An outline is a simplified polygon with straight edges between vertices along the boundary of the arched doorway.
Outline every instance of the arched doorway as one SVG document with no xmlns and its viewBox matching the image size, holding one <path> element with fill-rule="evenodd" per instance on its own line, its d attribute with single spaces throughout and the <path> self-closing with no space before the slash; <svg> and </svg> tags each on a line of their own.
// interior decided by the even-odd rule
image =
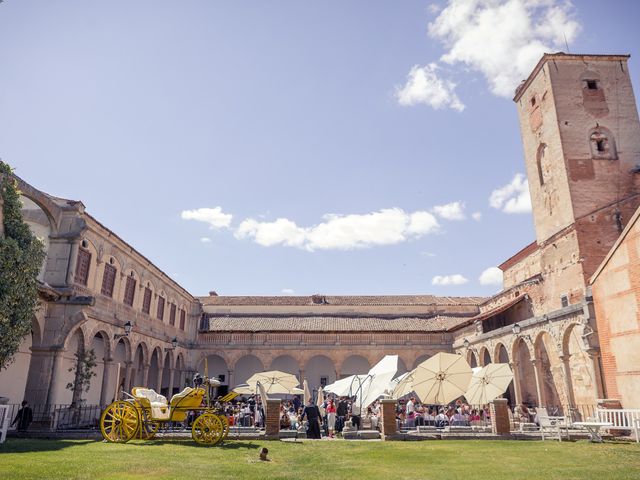
<svg viewBox="0 0 640 480">
<path fill-rule="evenodd" d="M 263 364 L 255 355 L 245 355 L 237 361 L 234 368 L 235 380 L 236 384 L 240 384 L 244 383 L 254 374 L 260 372 L 265 371 Z"/>
<path fill-rule="evenodd" d="M 467 353 L 467 361 L 472 369 L 478 367 L 478 362 L 475 355 L 474 351 L 470 350 Z"/>
<path fill-rule="evenodd" d="M 163 367 L 162 374 L 160 390 L 161 394 L 169 399 L 173 394 L 173 388 L 171 384 L 173 376 L 173 362 L 172 360 L 173 356 L 173 352 L 169 351 L 171 352 L 166 353 Z"/>
<path fill-rule="evenodd" d="M 209 377 L 219 379 L 221 384 L 217 391 L 217 395 L 227 395 L 229 388 L 236 385 L 229 385 L 229 369 L 225 360 L 221 357 L 217 355 L 208 355 L 206 358 L 206 369 L 207 367 Z M 203 359 L 198 366 L 198 372 L 204 375 L 205 373 L 205 359 Z"/>
<path fill-rule="evenodd" d="M 399 357 L 398 358 L 398 367 L 396 375 L 397 376 L 401 375 L 407 372 L 408 370 L 404 361 Z"/>
<path fill-rule="evenodd" d="M 53 404 L 70 404 L 73 402 L 77 403 L 81 400 L 83 392 L 75 388 L 76 382 L 76 371 L 78 363 L 78 359 L 84 354 L 84 336 L 79 327 L 69 338 L 65 345 L 65 349 L 62 355 L 61 369 L 59 373 L 60 379 L 54 387 Z M 70 389 L 67 385 L 71 385 Z"/>
<path fill-rule="evenodd" d="M 108 341 L 102 332 L 98 332 L 93 337 L 90 344 L 88 354 L 92 353 L 95 358 L 95 366 L 93 369 L 94 376 L 91 378 L 88 392 L 85 393 L 83 397 L 88 405 L 101 405 L 101 400 L 103 383 L 103 379 L 105 374 L 105 363 L 104 359 L 108 356 Z"/>
<path fill-rule="evenodd" d="M 161 391 L 160 390 L 160 385 L 158 385 L 158 377 L 161 366 L 161 360 L 162 354 L 158 348 L 154 348 L 149 365 L 149 370 L 147 384 L 147 388 L 153 389 L 157 392 Z"/>
<path fill-rule="evenodd" d="M 288 355 L 282 355 L 275 358 L 271 363 L 269 370 L 276 370 L 284 372 L 289 373 L 297 377 L 299 376 L 300 366 L 296 360 L 292 357 Z"/>
<path fill-rule="evenodd" d="M 538 401 L 535 372 L 531 359 L 531 355 L 527 344 L 524 339 L 518 338 L 515 342 L 513 348 L 513 354 L 516 371 L 515 374 L 517 375 L 521 401 L 528 406 L 536 406 L 540 403 Z"/>
<path fill-rule="evenodd" d="M 565 332 L 563 343 L 563 353 L 568 359 L 568 365 L 570 384 L 574 404 L 580 411 L 595 404 L 598 397 L 598 387 L 599 383 L 594 370 L 592 360 L 584 349 L 585 343 L 582 336 L 585 328 L 581 325 L 573 324 Z"/>
<path fill-rule="evenodd" d="M 426 355 L 421 355 L 415 359 L 412 369 L 413 368 L 414 370 L 417 366 L 431 357 L 431 355 L 428 355 L 424 354 Z"/>
<path fill-rule="evenodd" d="M 313 390 L 317 389 L 322 385 L 332 384 L 336 379 L 335 370 L 335 366 L 332 360 L 323 355 L 317 355 L 309 359 L 305 367 L 305 375 L 310 389 Z"/>
<path fill-rule="evenodd" d="M 358 355 L 352 355 L 347 357 L 342 364 L 340 372 L 343 378 L 349 376 L 357 374 L 359 375 L 368 373 L 371 367 L 368 360 L 362 356 Z"/>
<path fill-rule="evenodd" d="M 567 405 L 562 400 L 559 392 L 563 392 L 564 388 L 563 383 L 563 368 L 552 338 L 548 332 L 542 332 L 536 340 L 535 348 L 538 373 L 540 378 L 542 402 L 547 408 L 549 412 L 559 411 L 563 413 L 563 405 Z"/>
<path fill-rule="evenodd" d="M 139 343 L 137 347 L 133 359 L 133 365 L 132 369 L 131 382 L 128 388 L 129 392 L 133 387 L 143 387 L 145 381 L 144 377 L 144 373 L 145 350 L 147 350 L 143 347 L 143 343 Z"/>
<path fill-rule="evenodd" d="M 109 393 L 106 397 L 107 399 L 107 403 L 115 399 L 114 396 L 121 398 L 123 391 L 127 391 L 128 387 L 128 384 L 126 376 L 127 372 L 127 362 L 130 361 L 130 346 L 128 339 L 120 338 L 115 346 L 113 354 L 114 374 L 109 387 L 109 392 L 113 392 L 113 394 Z M 115 390 L 115 382 L 118 383 L 117 393 Z"/>
<path fill-rule="evenodd" d="M 505 346 L 501 343 L 496 346 L 496 350 L 495 357 L 498 363 L 510 364 L 508 352 Z M 506 398 L 511 408 L 515 407 L 515 398 L 516 400 L 514 382 L 512 381 L 509 386 L 507 390 L 503 396 Z"/>
<path fill-rule="evenodd" d="M 491 361 L 491 357 L 489 351 L 487 347 L 483 347 L 480 351 L 480 356 L 481 366 L 486 366 L 492 363 Z"/>
</svg>

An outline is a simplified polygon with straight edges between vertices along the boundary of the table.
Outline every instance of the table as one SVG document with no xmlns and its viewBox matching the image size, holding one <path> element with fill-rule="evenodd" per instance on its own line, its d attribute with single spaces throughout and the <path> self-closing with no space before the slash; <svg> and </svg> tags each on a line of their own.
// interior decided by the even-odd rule
<svg viewBox="0 0 640 480">
<path fill-rule="evenodd" d="M 603 440 L 599 432 L 601 428 L 610 427 L 614 425 L 610 422 L 584 421 L 586 422 L 574 422 L 573 425 L 579 427 L 586 429 L 588 432 L 590 437 L 590 441 L 593 442 L 602 443 Z"/>
</svg>

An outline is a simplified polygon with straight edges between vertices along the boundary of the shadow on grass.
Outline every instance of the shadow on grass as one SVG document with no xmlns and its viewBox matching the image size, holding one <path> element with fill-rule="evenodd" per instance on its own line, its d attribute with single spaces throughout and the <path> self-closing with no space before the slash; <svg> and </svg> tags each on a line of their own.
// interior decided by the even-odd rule
<svg viewBox="0 0 640 480">
<path fill-rule="evenodd" d="M 130 442 L 126 444 L 133 447 L 148 447 L 168 445 L 177 445 L 196 448 L 217 449 L 229 450 L 244 449 L 257 449 L 261 447 L 250 442 L 232 441 L 228 441 L 212 446 L 199 444 L 190 439 L 164 439 L 160 440 L 151 440 Z"/>
<path fill-rule="evenodd" d="M 0 455 L 4 454 L 27 453 L 51 451 L 58 451 L 66 448 L 85 445 L 97 442 L 93 440 L 75 440 L 33 439 L 8 439 L 4 444 L 0 445 Z"/>
</svg>

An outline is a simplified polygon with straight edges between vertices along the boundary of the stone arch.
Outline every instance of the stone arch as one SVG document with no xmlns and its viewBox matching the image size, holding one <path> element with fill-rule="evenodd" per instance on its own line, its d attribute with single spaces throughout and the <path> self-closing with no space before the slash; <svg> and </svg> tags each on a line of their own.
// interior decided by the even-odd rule
<svg viewBox="0 0 640 480">
<path fill-rule="evenodd" d="M 486 346 L 484 346 L 480 349 L 479 354 L 480 367 L 481 366 L 486 366 L 492 363 L 491 356 L 489 350 Z"/>
<path fill-rule="evenodd" d="M 418 356 L 415 360 L 413 364 L 413 369 L 417 368 L 417 366 L 431 357 L 432 355 L 427 354 L 423 354 L 423 355 Z"/>
<path fill-rule="evenodd" d="M 56 222 L 57 212 L 60 208 L 54 205 L 42 194 L 34 194 L 33 188 L 25 188 L 26 184 L 24 182 L 18 181 L 20 198 L 24 209 L 36 208 L 44 214 L 48 223 L 50 230 L 49 235 L 54 235 L 58 233 L 58 222 Z M 29 222 L 28 218 L 25 218 L 25 221 Z M 26 208 L 25 207 L 25 203 L 27 203 Z M 25 217 L 23 213 L 23 218 Z"/>
<path fill-rule="evenodd" d="M 520 337 L 515 340 L 512 347 L 512 357 L 514 360 L 514 365 L 515 373 L 518 379 L 518 386 L 520 393 L 521 402 L 529 406 L 533 406 L 538 405 L 537 389 L 535 375 L 534 367 L 532 362 L 533 356 L 528 344 L 524 338 Z"/>
<path fill-rule="evenodd" d="M 471 368 L 475 368 L 479 366 L 479 362 L 476 353 L 472 350 L 468 350 L 467 352 L 466 359 L 468 363 Z"/>
<path fill-rule="evenodd" d="M 234 368 L 235 380 L 237 384 L 245 383 L 249 377 L 256 373 L 264 371 L 264 366 L 262 361 L 256 356 L 251 354 L 247 354 L 239 358 L 235 363 Z"/>
<path fill-rule="evenodd" d="M 308 359 L 305 365 L 305 375 L 310 389 L 313 390 L 319 388 L 325 380 L 327 385 L 336 381 L 336 375 L 335 364 L 330 358 L 324 355 L 315 355 Z M 343 373 L 343 377 L 349 375 Z"/>
<path fill-rule="evenodd" d="M 550 177 L 551 173 L 550 170 L 550 160 L 549 149 L 545 143 L 540 143 L 537 149 L 536 156 L 536 161 L 538 177 L 539 182 L 540 186 L 544 185 Z"/>
<path fill-rule="evenodd" d="M 44 277 L 48 260 L 48 256 L 50 245 L 50 237 L 52 233 L 55 233 L 56 229 L 54 220 L 51 214 L 37 202 L 22 193 L 19 198 L 22 204 L 21 212 L 24 220 L 27 224 L 34 235 L 41 240 L 44 246 L 45 256 L 38 275 L 38 280 L 44 282 Z"/>
<path fill-rule="evenodd" d="M 595 405 L 598 393 L 599 383 L 593 367 L 593 361 L 589 354 L 584 349 L 590 347 L 585 344 L 584 336 L 584 325 L 577 323 L 572 323 L 568 325 L 563 333 L 562 342 L 563 354 L 566 359 L 570 381 L 571 397 L 575 405 Z"/>
<path fill-rule="evenodd" d="M 371 367 L 368 359 L 361 355 L 353 354 L 344 359 L 340 368 L 341 375 L 344 377 L 356 374 L 367 374 Z"/>
<path fill-rule="evenodd" d="M 161 368 L 163 364 L 163 356 L 162 349 L 156 346 L 152 351 L 149 363 L 149 370 L 148 374 L 147 387 L 157 391 L 161 390 L 158 384 L 158 376 Z"/>
<path fill-rule="evenodd" d="M 118 394 L 122 391 L 128 391 L 127 374 L 127 367 L 132 361 L 132 356 L 131 343 L 127 337 L 120 337 L 115 343 L 112 354 L 113 368 L 114 376 L 110 381 L 114 382 L 118 381 Z M 113 386 L 115 393 L 115 384 L 109 384 Z"/>
<path fill-rule="evenodd" d="M 269 369 L 272 370 L 277 370 L 292 374 L 298 377 L 300 370 L 300 365 L 298 361 L 293 357 L 289 355 L 279 355 L 271 361 Z"/>
<path fill-rule="evenodd" d="M 510 364 L 513 369 L 513 363 L 509 357 L 508 350 L 503 343 L 500 342 L 496 344 L 494 352 L 494 363 L 501 363 Z M 508 402 L 511 407 L 515 406 L 516 401 L 515 388 L 515 382 L 512 381 L 504 395 Z"/>
<path fill-rule="evenodd" d="M 395 375 L 400 375 L 405 373 L 408 372 L 408 369 L 404 360 L 399 356 L 398 357 L 398 365 L 397 374 Z"/>
<path fill-rule="evenodd" d="M 31 348 L 40 344 L 41 341 L 40 328 L 37 317 L 33 315 L 31 333 L 27 334 L 22 340 L 11 362 L 2 370 L 0 370 L 0 383 L 2 396 L 9 398 L 9 404 L 18 404 L 24 399 L 31 362 L 32 357 L 31 352 Z"/>
<path fill-rule="evenodd" d="M 128 390 L 134 387 L 146 387 L 145 371 L 149 365 L 149 357 L 148 348 L 145 342 L 141 340 L 133 350 L 131 377 L 130 379 L 131 383 L 128 388 Z"/>
<path fill-rule="evenodd" d="M 103 330 L 100 330 L 90 335 L 89 346 L 89 351 L 93 351 L 95 355 L 95 361 L 96 365 L 93 370 L 95 376 L 91 379 L 89 391 L 85 393 L 84 399 L 88 405 L 100 405 L 102 400 L 103 380 L 106 374 L 108 380 L 108 375 L 105 371 L 108 367 L 108 362 L 104 361 L 109 359 L 111 354 L 110 349 L 109 336 Z"/>
<path fill-rule="evenodd" d="M 563 405 L 567 404 L 564 397 L 563 368 L 553 337 L 548 331 L 542 331 L 537 336 L 534 343 L 536 363 L 538 370 L 540 384 L 542 404 L 547 407 L 549 411 L 553 411 L 556 407 L 561 409 Z"/>
<path fill-rule="evenodd" d="M 68 384 L 74 384 L 76 379 L 75 373 L 78 362 L 78 356 L 84 353 L 87 347 L 86 342 L 86 335 L 81 326 L 79 326 L 71 331 L 69 335 L 65 339 L 60 371 L 61 380 L 55 385 L 54 400 L 52 403 L 63 404 L 68 404 L 79 401 L 83 392 L 79 391 L 74 391 L 66 388 Z"/>
</svg>

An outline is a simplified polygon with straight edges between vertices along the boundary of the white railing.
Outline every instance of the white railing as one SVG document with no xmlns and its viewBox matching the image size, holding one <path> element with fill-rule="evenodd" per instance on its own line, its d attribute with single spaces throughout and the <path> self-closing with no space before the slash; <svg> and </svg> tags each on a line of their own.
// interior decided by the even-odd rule
<svg viewBox="0 0 640 480">
<path fill-rule="evenodd" d="M 0 444 L 5 441 L 10 421 L 10 407 L 7 405 L 0 405 Z"/>
</svg>

